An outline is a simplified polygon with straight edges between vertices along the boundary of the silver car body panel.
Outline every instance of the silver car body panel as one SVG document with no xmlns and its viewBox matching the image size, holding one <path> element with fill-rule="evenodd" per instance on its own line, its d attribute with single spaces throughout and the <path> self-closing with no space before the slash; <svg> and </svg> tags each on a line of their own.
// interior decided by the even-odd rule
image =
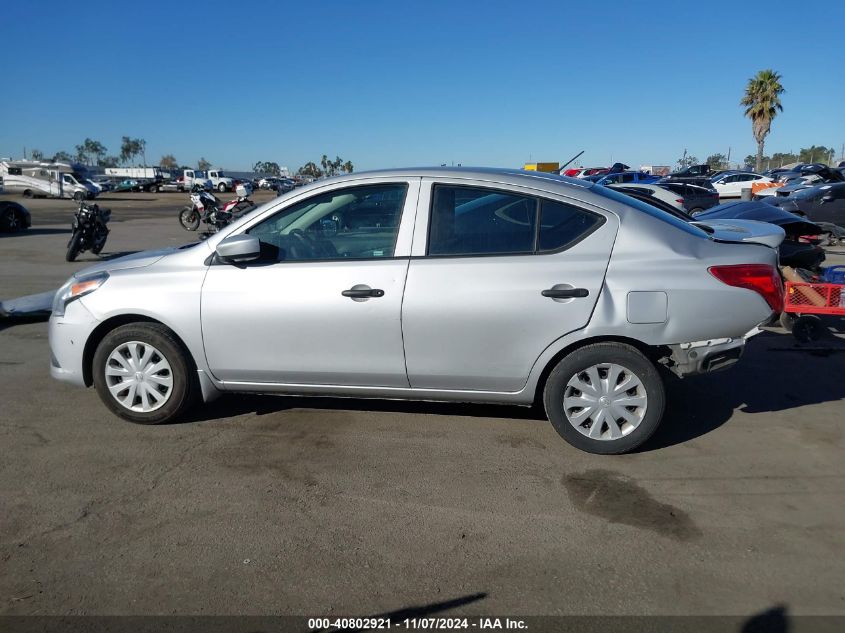
<svg viewBox="0 0 845 633">
<path fill-rule="evenodd" d="M 546 366 L 570 347 L 610 337 L 665 350 L 696 341 L 717 340 L 731 348 L 741 344 L 746 333 L 771 316 L 771 309 L 757 292 L 723 284 L 708 272 L 709 266 L 754 263 L 777 264 L 776 250 L 754 242 L 721 243 L 699 230 L 636 207 L 590 183 L 554 175 L 519 171 L 435 168 L 363 173 L 322 180 L 268 202 L 197 246 L 106 262 L 84 272 L 107 270 L 110 276 L 100 289 L 70 304 L 63 317 L 51 317 L 50 340 L 57 366 L 52 367 L 54 377 L 83 385 L 83 351 L 93 332 L 107 320 L 134 315 L 162 322 L 178 335 L 198 366 L 204 398 L 211 400 L 220 390 L 345 396 L 530 403 Z M 243 266 L 211 264 L 215 244 L 227 236 L 241 233 L 284 207 L 330 189 L 377 182 L 407 182 L 409 187 L 393 258 L 296 262 Z M 559 253 L 477 257 L 426 257 L 431 187 L 433 182 L 475 185 L 568 202 L 605 217 L 605 224 L 579 243 Z M 542 297 L 541 290 L 564 283 L 588 290 L 588 297 L 562 300 Z M 357 302 L 339 294 L 357 283 L 386 290 L 382 297 Z"/>
</svg>

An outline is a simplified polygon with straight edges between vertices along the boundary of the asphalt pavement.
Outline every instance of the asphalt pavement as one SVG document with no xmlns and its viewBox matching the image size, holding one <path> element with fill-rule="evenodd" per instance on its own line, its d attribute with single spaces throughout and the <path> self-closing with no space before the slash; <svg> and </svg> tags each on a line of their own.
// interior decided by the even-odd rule
<svg viewBox="0 0 845 633">
<path fill-rule="evenodd" d="M 80 390 L 50 379 L 46 322 L 0 322 L 0 614 L 232 614 L 369 615 L 434 604 L 444 614 L 729 614 L 748 617 L 776 608 L 786 615 L 845 614 L 845 556 L 844 321 L 830 320 L 832 335 L 807 349 L 776 327 L 752 339 L 740 365 L 724 373 L 670 382 L 668 412 L 659 433 L 636 454 L 610 457 L 587 455 L 565 444 L 536 410 L 514 407 L 317 398 L 231 396 L 199 409 L 183 423 L 154 427 L 132 425 L 110 415 L 92 390 Z M 100 258 L 85 252 L 74 265 L 63 261 L 73 202 L 40 200 L 28 203 L 36 223 L 28 233 L 0 237 L 0 300 L 56 288 L 74 271 Z M 110 195 L 100 202 L 113 208 L 112 230 L 103 257 L 192 241 L 196 236 L 181 229 L 176 217 L 186 194 Z M 830 253 L 831 262 L 845 263 L 845 253 Z"/>
</svg>

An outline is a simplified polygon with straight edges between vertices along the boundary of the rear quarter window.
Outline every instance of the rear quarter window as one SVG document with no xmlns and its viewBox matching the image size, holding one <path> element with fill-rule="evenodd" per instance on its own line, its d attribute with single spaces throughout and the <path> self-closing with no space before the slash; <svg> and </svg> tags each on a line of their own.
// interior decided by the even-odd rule
<svg viewBox="0 0 845 633">
<path fill-rule="evenodd" d="M 629 196 L 624 195 L 609 188 L 596 187 L 591 190 L 597 194 L 636 209 L 641 212 L 673 226 L 689 234 L 706 239 L 708 238 L 707 234 L 702 230 L 672 215 L 653 206 L 649 205 Z"/>
</svg>

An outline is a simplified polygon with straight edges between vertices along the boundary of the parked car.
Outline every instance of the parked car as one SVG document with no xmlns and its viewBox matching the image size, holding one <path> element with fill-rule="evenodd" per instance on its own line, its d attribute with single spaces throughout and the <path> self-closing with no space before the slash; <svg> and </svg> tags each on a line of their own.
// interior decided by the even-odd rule
<svg viewBox="0 0 845 633">
<path fill-rule="evenodd" d="M 662 187 L 655 183 L 650 185 L 630 183 L 625 184 L 611 184 L 607 186 L 617 191 L 630 195 L 639 194 L 639 196 L 647 196 L 661 201 L 674 209 L 685 212 L 684 199 L 677 194 Z"/>
<path fill-rule="evenodd" d="M 678 171 L 670 173 L 669 177 L 675 178 L 700 177 L 706 177 L 711 173 L 710 164 L 698 164 L 696 165 L 690 165 Z"/>
<path fill-rule="evenodd" d="M 777 197 L 765 201 L 789 212 L 803 216 L 813 222 L 821 222 L 833 224 L 845 227 L 845 183 L 825 183 L 796 191 L 787 197 Z"/>
<path fill-rule="evenodd" d="M 601 185 L 630 183 L 635 184 L 647 184 L 656 182 L 662 178 L 662 177 L 643 172 L 631 171 L 610 173 L 597 180 L 595 183 Z"/>
<path fill-rule="evenodd" d="M 113 190 L 114 192 L 137 191 L 141 191 L 141 187 L 140 183 L 136 180 L 130 179 L 125 179 L 115 184 Z"/>
<path fill-rule="evenodd" d="M 573 446 L 595 453 L 619 453 L 638 447 L 656 430 L 663 416 L 665 393 L 661 370 L 688 376 L 728 367 L 739 360 L 747 335 L 781 311 L 782 297 L 776 250 L 784 231 L 764 223 L 719 224 L 704 230 L 612 190 L 552 175 L 513 170 L 434 168 L 350 174 L 318 182 L 258 209 L 200 243 L 109 260 L 77 273 L 57 292 L 50 321 L 51 375 L 79 386 L 94 386 L 110 411 L 132 422 L 151 424 L 175 420 L 199 398 L 209 402 L 225 391 L 533 404 L 539 399 L 556 431 Z"/>
<path fill-rule="evenodd" d="M 0 231 L 12 233 L 27 229 L 31 226 L 31 216 L 28 210 L 22 205 L 16 202 L 0 200 Z"/>
<path fill-rule="evenodd" d="M 720 200 L 719 194 L 711 184 L 708 186 L 701 186 L 689 183 L 669 181 L 661 181 L 655 184 L 655 186 L 661 187 L 675 194 L 683 207 L 689 214 L 696 215 L 719 204 Z"/>
<path fill-rule="evenodd" d="M 95 176 L 94 178 L 86 180 L 98 191 L 98 194 L 111 191 L 113 188 L 113 183 L 110 177 L 104 176 Z"/>
<path fill-rule="evenodd" d="M 770 178 L 758 174 L 746 172 L 735 172 L 721 175 L 712 180 L 712 184 L 719 194 L 721 198 L 740 197 L 742 194 L 742 189 L 750 189 L 753 183 L 762 183 L 773 182 Z"/>
</svg>

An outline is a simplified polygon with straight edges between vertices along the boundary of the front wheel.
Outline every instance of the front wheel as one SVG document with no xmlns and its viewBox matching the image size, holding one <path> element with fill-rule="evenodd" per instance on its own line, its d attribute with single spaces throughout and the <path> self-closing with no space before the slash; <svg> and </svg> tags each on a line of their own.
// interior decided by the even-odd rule
<svg viewBox="0 0 845 633">
<path fill-rule="evenodd" d="M 218 187 L 218 191 L 221 193 L 225 193 L 227 190 L 227 188 L 225 184 L 223 183 L 219 183 Z"/>
<path fill-rule="evenodd" d="M 543 394 L 546 413 L 555 430 L 568 442 L 577 448 L 594 454 L 618 454 L 628 452 L 643 444 L 655 431 L 661 422 L 665 405 L 665 389 L 661 378 L 652 362 L 634 347 L 622 343 L 608 342 L 594 344 L 578 349 L 562 359 L 549 375 Z"/>
<path fill-rule="evenodd" d="M 200 214 L 192 207 L 185 207 L 180 211 L 179 220 L 184 229 L 191 231 L 195 231 L 199 228 L 200 222 Z"/>
<path fill-rule="evenodd" d="M 66 262 L 73 262 L 81 251 L 82 249 L 82 231 L 78 229 L 73 232 L 73 233 L 69 242 L 66 254 Z"/>
<path fill-rule="evenodd" d="M 76 202 L 82 201 L 86 198 L 86 194 L 80 191 L 77 191 L 73 193 L 73 200 L 78 201 Z"/>
<path fill-rule="evenodd" d="M 170 329 L 158 323 L 130 323 L 110 331 L 98 346 L 93 358 L 93 378 L 95 387 L 102 401 L 112 412 L 129 421 L 141 424 L 158 424 L 174 420 L 194 403 L 198 389 L 196 372 L 190 357 Z"/>
</svg>

